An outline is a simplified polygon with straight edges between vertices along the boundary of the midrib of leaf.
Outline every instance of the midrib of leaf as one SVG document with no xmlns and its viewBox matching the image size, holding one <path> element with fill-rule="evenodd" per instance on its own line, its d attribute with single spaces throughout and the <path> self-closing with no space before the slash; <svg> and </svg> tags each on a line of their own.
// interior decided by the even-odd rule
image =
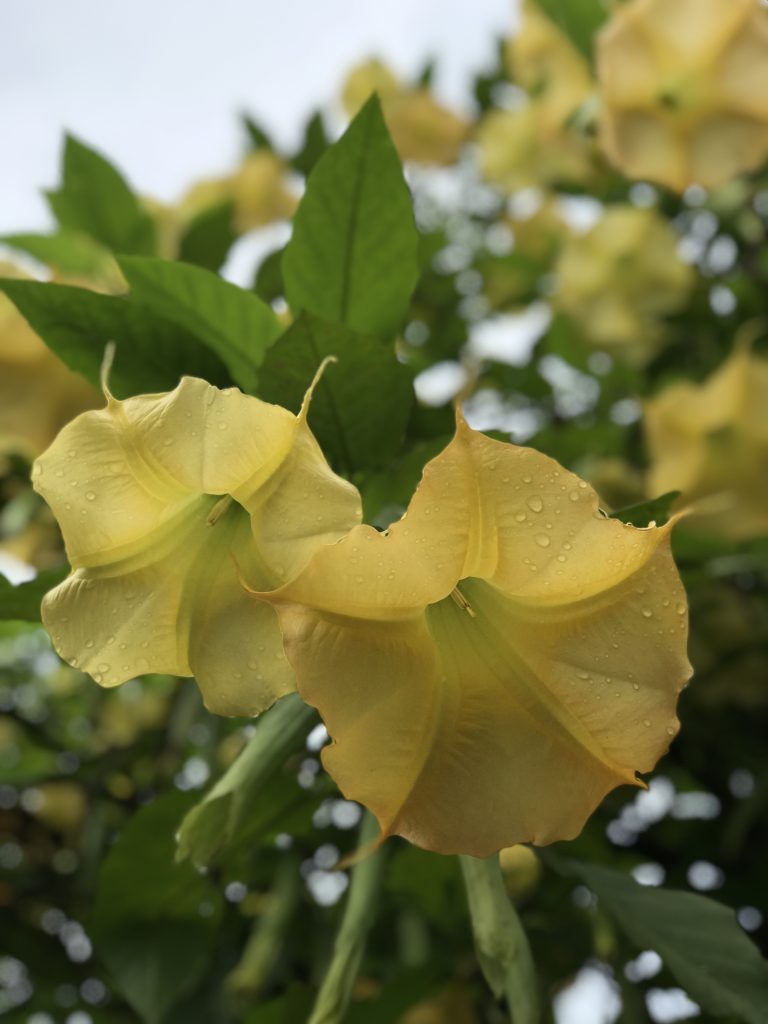
<svg viewBox="0 0 768 1024">
<path fill-rule="evenodd" d="M 358 224 L 359 202 L 365 178 L 365 169 L 367 164 L 368 148 L 368 143 L 371 131 L 371 120 L 370 116 L 366 118 L 360 157 L 358 161 L 358 173 L 353 187 L 352 206 L 351 215 L 347 225 L 343 257 L 342 291 L 340 301 L 340 321 L 346 325 L 350 298 L 350 285 L 353 260 L 354 244 Z"/>
</svg>

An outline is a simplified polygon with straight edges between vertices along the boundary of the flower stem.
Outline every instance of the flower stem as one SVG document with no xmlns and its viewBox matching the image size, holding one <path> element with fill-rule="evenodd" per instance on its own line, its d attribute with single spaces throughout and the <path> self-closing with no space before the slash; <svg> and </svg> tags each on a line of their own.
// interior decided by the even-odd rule
<svg viewBox="0 0 768 1024">
<path fill-rule="evenodd" d="M 536 974 L 526 934 L 515 909 L 505 889 L 498 854 L 486 859 L 464 856 L 459 858 L 463 872 L 478 959 L 485 978 L 496 997 L 506 999 L 513 1024 L 537 1024 L 540 1016 Z"/>
<path fill-rule="evenodd" d="M 384 847 L 379 847 L 356 864 L 353 870 L 342 923 L 335 941 L 332 959 L 321 986 L 308 1024 L 340 1024 L 346 1011 L 362 958 L 368 933 L 375 919 L 375 909 L 381 885 L 384 859 Z M 378 825 L 374 816 L 366 812 L 361 825 L 359 840 L 361 852 L 372 845 L 378 834 Z"/>
</svg>

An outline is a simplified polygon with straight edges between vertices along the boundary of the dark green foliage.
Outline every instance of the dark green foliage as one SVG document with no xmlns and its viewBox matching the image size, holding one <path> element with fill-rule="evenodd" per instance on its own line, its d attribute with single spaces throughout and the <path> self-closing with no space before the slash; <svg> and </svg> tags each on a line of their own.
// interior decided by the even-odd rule
<svg viewBox="0 0 768 1024">
<path fill-rule="evenodd" d="M 149 214 L 142 209 L 136 197 L 118 170 L 100 154 L 72 136 L 67 136 L 64 148 L 61 185 L 58 191 L 48 192 L 49 203 L 60 225 L 64 228 L 84 232 L 114 252 L 141 255 L 150 255 L 155 249 L 155 229 Z"/>
<path fill-rule="evenodd" d="M 341 139 L 328 149 L 314 167 L 295 217 L 293 235 L 283 255 L 283 273 L 288 301 L 296 314 L 303 310 L 369 335 L 388 335 L 397 328 L 405 313 L 418 276 L 417 255 L 418 239 L 410 199 L 400 162 L 385 125 L 378 100 L 374 97 L 365 105 Z"/>
</svg>

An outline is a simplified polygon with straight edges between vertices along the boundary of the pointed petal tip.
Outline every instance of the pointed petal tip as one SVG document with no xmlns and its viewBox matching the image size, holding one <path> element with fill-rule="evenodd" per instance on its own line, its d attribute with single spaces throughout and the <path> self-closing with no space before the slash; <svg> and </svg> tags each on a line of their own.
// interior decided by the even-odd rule
<svg viewBox="0 0 768 1024">
<path fill-rule="evenodd" d="M 329 365 L 338 362 L 338 357 L 334 355 L 328 355 L 322 360 L 305 394 L 298 417 L 299 420 L 306 422 L 308 415 L 309 409 L 313 395 L 326 370 Z"/>
</svg>

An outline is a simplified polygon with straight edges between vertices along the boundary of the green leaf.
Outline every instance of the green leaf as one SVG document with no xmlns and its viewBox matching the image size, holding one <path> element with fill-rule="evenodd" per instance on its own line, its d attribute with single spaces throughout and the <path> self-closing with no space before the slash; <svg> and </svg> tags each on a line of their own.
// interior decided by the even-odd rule
<svg viewBox="0 0 768 1024">
<path fill-rule="evenodd" d="M 547 858 L 561 874 L 578 876 L 595 893 L 602 909 L 610 915 L 638 948 L 655 950 L 679 983 L 705 1011 L 717 1015 L 730 1015 L 747 1024 L 766 1024 L 768 1020 L 768 964 L 738 924 L 733 911 L 711 899 L 694 893 L 642 886 L 623 873 L 583 862 Z"/>
<path fill-rule="evenodd" d="M 117 397 L 173 389 L 184 374 L 197 375 L 214 384 L 228 384 L 228 375 L 222 362 L 191 333 L 155 313 L 147 307 L 124 296 L 109 296 L 74 287 L 46 283 L 0 279 L 0 289 L 6 293 L 32 327 L 65 364 L 98 387 L 100 382 L 100 369 L 107 342 L 116 341 L 116 355 L 110 375 L 110 386 Z"/>
<path fill-rule="evenodd" d="M 368 335 L 385 335 L 394 331 L 401 322 L 418 279 L 418 238 L 409 191 L 404 179 L 401 164 L 385 125 L 378 99 L 374 96 L 366 103 L 341 139 L 329 148 L 314 167 L 294 220 L 294 232 L 284 254 L 283 271 L 288 301 L 295 313 L 305 310 Z"/>
<path fill-rule="evenodd" d="M 43 596 L 61 582 L 68 575 L 68 568 L 41 571 L 33 580 L 15 586 L 7 579 L 0 574 L 0 619 L 30 622 L 40 622 L 40 606 Z"/>
<path fill-rule="evenodd" d="M 225 261 L 230 249 L 238 237 L 233 225 L 233 201 L 227 201 L 207 208 L 194 217 L 181 238 L 178 259 L 184 262 L 201 266 L 213 271 L 218 271 Z"/>
<path fill-rule="evenodd" d="M 154 258 L 127 257 L 117 260 L 136 299 L 166 320 L 195 336 L 219 356 L 228 369 L 234 381 L 244 390 L 250 392 L 256 387 L 258 369 L 268 348 L 283 330 L 272 309 L 254 294 L 226 281 L 206 269 L 182 263 Z"/>
<path fill-rule="evenodd" d="M 247 134 L 249 143 L 252 150 L 258 150 L 262 149 L 273 150 L 274 147 L 268 134 L 248 115 L 244 114 L 240 117 Z"/>
<path fill-rule="evenodd" d="M 259 720 L 254 736 L 236 760 L 201 802 L 190 810 L 180 826 L 177 837 L 177 859 L 190 858 L 197 867 L 208 867 L 229 844 L 242 824 L 253 811 L 253 804 L 259 798 L 260 790 L 278 770 L 291 752 L 301 746 L 315 717 L 315 711 L 303 703 L 298 695 L 292 694 L 281 700 Z"/>
<path fill-rule="evenodd" d="M 608 12 L 605 0 L 536 0 L 541 9 L 559 26 L 574 45 L 588 59 L 592 58 L 595 34 L 606 19 Z"/>
<path fill-rule="evenodd" d="M 321 113 L 317 111 L 307 123 L 302 146 L 290 161 L 292 166 L 306 176 L 308 176 L 317 162 L 329 146 L 329 141 Z"/>
<path fill-rule="evenodd" d="M 260 265 L 256 273 L 253 288 L 254 292 L 265 302 L 270 303 L 279 297 L 283 296 L 284 288 L 282 274 L 282 260 L 284 248 L 280 248 L 267 255 Z"/>
<path fill-rule="evenodd" d="M 174 832 L 193 795 L 173 793 L 160 797 L 136 813 L 109 852 L 101 868 L 90 927 L 96 950 L 110 971 L 117 987 L 145 1022 L 159 1024 L 173 1004 L 198 984 L 208 964 L 222 909 L 221 894 L 191 865 L 174 862 Z"/>
<path fill-rule="evenodd" d="M 346 472 L 384 464 L 399 450 L 413 400 L 412 372 L 397 360 L 393 350 L 336 324 L 329 324 L 305 313 L 288 329 L 267 354 L 260 375 L 259 396 L 298 412 L 307 387 L 324 358 L 334 355 L 339 362 L 328 367 L 314 394 L 309 413 L 309 423 L 324 451 L 334 465 Z"/>
<path fill-rule="evenodd" d="M 25 233 L 9 235 L 0 238 L 0 242 L 15 250 L 26 253 L 59 273 L 66 275 L 96 278 L 104 275 L 111 260 L 108 251 L 90 237 L 75 230 L 62 229 L 54 234 L 48 235 Z"/>
<path fill-rule="evenodd" d="M 660 526 L 667 522 L 671 513 L 672 506 L 680 495 L 681 491 L 669 491 L 654 499 L 628 506 L 611 513 L 610 517 L 636 527 L 647 527 L 652 521 Z"/>
<path fill-rule="evenodd" d="M 65 144 L 62 173 L 62 184 L 59 190 L 46 194 L 53 212 L 62 227 L 82 231 L 115 252 L 150 255 L 155 249 L 155 227 L 149 214 L 142 209 L 136 197 L 120 173 L 106 158 L 68 134 Z"/>
</svg>

